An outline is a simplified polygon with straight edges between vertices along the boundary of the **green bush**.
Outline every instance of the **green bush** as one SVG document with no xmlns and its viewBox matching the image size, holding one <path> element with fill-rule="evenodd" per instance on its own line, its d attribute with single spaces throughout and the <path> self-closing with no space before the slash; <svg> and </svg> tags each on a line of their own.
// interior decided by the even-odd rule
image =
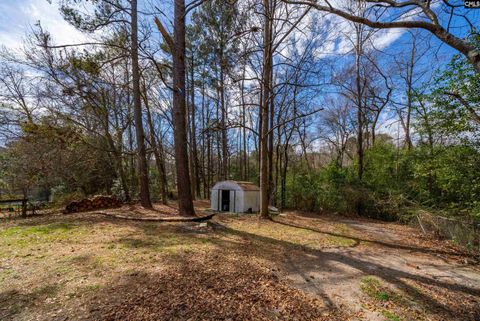
<svg viewBox="0 0 480 321">
<path fill-rule="evenodd" d="M 316 171 L 307 169 L 297 170 L 291 175 L 287 176 L 287 207 L 310 211 L 326 211 L 347 214 L 361 212 L 361 214 L 372 217 L 381 217 L 375 205 L 375 201 L 374 192 L 357 182 L 354 178 L 354 167 L 340 168 L 333 163 L 326 167 Z"/>
<path fill-rule="evenodd" d="M 343 211 L 346 207 L 345 200 L 342 196 L 341 189 L 344 187 L 346 179 L 346 173 L 332 165 L 316 171 L 305 168 L 293 171 L 287 177 L 286 185 L 287 193 L 287 207 L 310 211 L 328 210 L 335 211 Z"/>
<path fill-rule="evenodd" d="M 85 194 L 81 192 L 77 191 L 73 192 L 68 191 L 66 187 L 63 185 L 57 185 L 51 189 L 51 194 L 52 206 L 55 207 L 60 206 L 62 207 L 66 205 L 72 201 L 79 200 L 85 198 Z"/>
<path fill-rule="evenodd" d="M 287 207 L 310 211 L 325 211 L 343 213 L 358 213 L 365 216 L 387 220 L 409 219 L 409 208 L 427 207 L 447 210 L 452 215 L 466 215 L 476 219 L 480 219 L 480 170 L 480 155 L 476 148 L 466 145 L 458 145 L 429 148 L 425 146 L 416 147 L 410 151 L 398 148 L 388 143 L 379 143 L 365 151 L 365 162 L 364 175 L 361 183 L 356 177 L 356 163 L 342 169 L 333 163 L 321 169 L 314 170 L 301 166 L 289 172 L 287 179 Z"/>
</svg>

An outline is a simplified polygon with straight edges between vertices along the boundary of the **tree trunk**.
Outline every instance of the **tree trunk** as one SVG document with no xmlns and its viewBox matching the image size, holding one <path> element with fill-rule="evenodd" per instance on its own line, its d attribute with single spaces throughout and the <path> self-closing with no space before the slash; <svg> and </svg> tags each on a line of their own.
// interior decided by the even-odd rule
<svg viewBox="0 0 480 321">
<path fill-rule="evenodd" d="M 282 167 L 283 167 L 281 178 L 281 200 L 280 207 L 282 211 L 285 208 L 286 204 L 286 184 L 287 172 L 289 163 L 288 150 L 288 143 L 285 144 L 284 153 L 284 163 Z"/>
<path fill-rule="evenodd" d="M 135 195 L 138 187 L 135 170 L 135 161 L 133 136 L 132 108 L 130 90 L 127 90 L 126 94 L 127 106 L 127 142 L 130 154 L 128 156 L 127 163 L 128 165 L 126 169 L 128 172 L 128 181 L 129 185 L 130 195 Z M 130 78 L 129 67 L 127 63 L 125 69 L 125 79 L 128 84 L 130 82 Z M 121 140 L 118 141 L 121 142 Z"/>
<path fill-rule="evenodd" d="M 241 125 L 242 127 L 240 132 L 241 138 L 239 159 L 240 159 L 239 166 L 240 164 L 240 176 L 243 181 L 246 181 L 246 162 L 247 164 L 246 155 L 246 117 L 245 113 L 246 113 L 244 85 L 245 79 L 245 70 L 246 64 L 244 64 L 243 72 L 242 75 L 242 79 L 239 86 L 240 86 L 241 110 Z"/>
<path fill-rule="evenodd" d="M 269 205 L 272 201 L 275 202 L 275 183 L 273 175 L 274 143 L 274 130 L 269 131 L 268 146 L 268 162 L 269 184 L 269 191 L 268 189 L 269 197 Z M 274 125 L 275 107 L 274 97 L 273 90 L 273 68 L 270 68 L 270 80 L 271 86 L 270 84 L 269 99 L 269 128 L 273 129 Z M 274 206 L 277 205 L 273 203 Z"/>
<path fill-rule="evenodd" d="M 148 102 L 145 85 L 144 87 L 144 100 L 147 113 L 147 121 L 149 128 L 149 132 L 150 142 L 155 159 L 155 161 L 159 177 L 160 192 L 161 200 L 162 204 L 167 204 L 167 191 L 166 187 L 167 183 L 165 179 L 166 177 L 165 172 L 165 168 L 163 156 L 160 152 L 159 146 L 158 145 L 154 127 Z"/>
<path fill-rule="evenodd" d="M 175 155 L 177 179 L 177 183 L 179 206 L 179 214 L 183 216 L 195 216 L 191 192 L 188 160 L 186 122 L 185 79 L 185 0 L 175 0 L 174 17 L 174 44 L 175 50 L 172 51 L 173 61 L 173 84 L 174 88 L 173 97 L 173 116 Z"/>
<path fill-rule="evenodd" d="M 209 134 L 202 130 L 201 141 L 201 174 L 203 182 L 203 195 L 205 199 L 210 198 L 208 194 L 209 188 L 209 182 L 207 178 L 206 171 L 211 169 L 206 168 L 205 158 L 206 160 L 206 155 L 205 151 L 207 148 L 207 153 L 209 153 Z M 207 127 L 206 121 L 205 108 L 205 82 L 202 78 L 202 92 L 201 115 L 202 129 Z M 210 166 L 210 164 L 207 165 Z M 206 142 L 207 139 L 207 144 Z"/>
<path fill-rule="evenodd" d="M 189 83 L 187 92 L 188 94 L 186 98 L 187 100 L 186 107 L 187 105 L 187 130 L 188 140 L 187 147 L 188 145 L 189 163 L 189 172 L 191 184 L 191 190 L 192 200 L 195 200 L 195 177 L 194 160 L 193 162 L 194 155 L 193 144 L 192 144 L 194 133 L 193 135 L 192 121 L 193 123 L 192 112 L 193 107 L 192 100 L 189 100 L 189 97 L 191 97 L 191 93 L 193 93 L 193 89 L 190 82 Z M 186 78 L 189 81 L 189 71 L 187 71 Z"/>
<path fill-rule="evenodd" d="M 198 159 L 197 150 L 197 144 L 196 121 L 195 91 L 194 65 L 194 57 L 192 52 L 191 63 L 191 68 L 190 72 L 191 80 L 190 92 L 191 98 L 191 134 L 192 132 L 191 143 L 193 168 L 192 177 L 192 193 L 196 194 L 197 197 L 201 198 L 200 187 L 199 163 Z"/>
<path fill-rule="evenodd" d="M 272 20 L 270 6 L 270 0 L 263 0 L 265 17 L 264 26 L 264 40 L 262 90 L 261 119 L 261 130 L 259 139 L 260 157 L 260 216 L 263 218 L 269 218 L 269 212 L 268 208 L 269 204 L 269 183 L 268 160 L 268 143 L 269 121 L 269 106 L 271 90 L 272 60 L 272 27 L 271 22 Z"/>
<path fill-rule="evenodd" d="M 146 156 L 146 151 L 145 147 L 141 105 L 140 88 L 140 76 L 138 60 L 138 32 L 137 9 L 137 0 L 131 0 L 131 42 L 132 77 L 133 93 L 134 115 L 136 132 L 137 146 L 138 169 L 139 173 L 140 195 L 140 201 L 142 206 L 148 208 L 152 207 L 149 190 L 148 166 Z"/>
<path fill-rule="evenodd" d="M 227 112 L 226 108 L 225 99 L 224 61 L 224 57 L 223 48 L 220 48 L 220 86 L 219 91 L 220 95 L 221 115 L 221 133 L 222 155 L 222 162 L 221 167 L 222 179 L 229 179 L 228 162 L 228 141 L 226 123 Z"/>
<path fill-rule="evenodd" d="M 356 78 L 357 112 L 358 131 L 357 136 L 357 148 L 358 164 L 357 175 L 359 180 L 362 180 L 364 167 L 364 150 L 363 141 L 364 137 L 363 130 L 364 125 L 363 118 L 364 120 L 363 110 L 361 82 L 360 65 L 361 64 L 360 59 L 362 48 L 361 32 L 357 25 L 356 44 L 355 52 L 356 54 L 355 60 Z"/>
<path fill-rule="evenodd" d="M 412 142 L 410 132 L 411 122 L 412 102 L 412 96 L 410 88 L 408 91 L 407 105 L 408 103 L 407 110 L 406 120 L 405 129 L 405 142 L 407 146 L 408 150 L 411 150 L 413 145 Z"/>
<path fill-rule="evenodd" d="M 111 137 L 110 133 L 106 132 L 105 136 L 110 149 L 112 150 L 113 158 L 113 164 L 117 171 L 120 179 L 120 181 L 124 194 L 125 201 L 128 202 L 131 200 L 126 175 L 123 166 L 123 159 L 121 151 L 116 147 L 112 137 Z M 121 136 L 116 139 L 121 143 L 119 144 L 121 147 L 122 140 Z"/>
<path fill-rule="evenodd" d="M 412 46 L 410 61 L 410 65 L 408 66 L 407 73 L 408 71 L 407 80 L 407 112 L 405 126 L 405 140 L 408 150 L 411 150 L 412 146 L 411 136 L 410 134 L 412 105 L 413 103 L 412 95 L 413 87 L 413 76 L 415 60 L 416 44 L 416 40 L 414 39 Z"/>
</svg>

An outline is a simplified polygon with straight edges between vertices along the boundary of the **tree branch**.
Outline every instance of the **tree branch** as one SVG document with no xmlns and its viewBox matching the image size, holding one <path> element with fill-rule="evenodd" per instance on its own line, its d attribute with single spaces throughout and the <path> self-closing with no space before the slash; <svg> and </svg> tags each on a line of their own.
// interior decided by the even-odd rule
<svg viewBox="0 0 480 321">
<path fill-rule="evenodd" d="M 469 102 L 465 100 L 462 96 L 457 93 L 451 92 L 444 92 L 444 94 L 455 98 L 465 107 L 472 117 L 473 120 L 478 124 L 480 124 L 480 116 L 470 104 Z"/>
<path fill-rule="evenodd" d="M 169 47 L 172 53 L 174 51 L 175 45 L 174 47 L 174 42 L 172 38 L 161 22 L 158 18 L 159 17 L 154 17 L 154 21 L 157 27 L 157 28 L 162 35 L 165 41 Z"/>
</svg>

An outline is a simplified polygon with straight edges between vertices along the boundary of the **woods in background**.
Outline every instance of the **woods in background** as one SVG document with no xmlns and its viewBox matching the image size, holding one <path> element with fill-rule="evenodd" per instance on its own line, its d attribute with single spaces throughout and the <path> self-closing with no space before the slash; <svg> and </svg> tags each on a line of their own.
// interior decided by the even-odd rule
<svg viewBox="0 0 480 321">
<path fill-rule="evenodd" d="M 169 199 L 178 199 L 181 215 L 195 215 L 192 199 L 209 198 L 209 190 L 216 181 L 230 179 L 256 182 L 261 188 L 261 216 L 268 217 L 268 205 L 316 211 L 351 212 L 386 219 L 397 219 L 419 208 L 433 208 L 448 214 L 480 219 L 480 159 L 478 141 L 480 118 L 480 36 L 472 23 L 455 34 L 443 20 L 458 10 L 465 20 L 470 19 L 467 10 L 444 3 L 413 2 L 398 9 L 391 1 L 379 1 L 396 13 L 415 15 L 416 19 L 402 20 L 397 14 L 379 21 L 378 8 L 369 1 L 347 1 L 339 8 L 324 6 L 322 2 L 266 0 L 260 1 L 172 1 L 167 4 L 129 0 L 99 0 L 87 5 L 87 1 L 61 0 L 52 4 L 60 9 L 65 19 L 89 39 L 81 43 L 59 44 L 38 22 L 21 50 L 2 48 L 0 55 L 0 128 L 4 147 L 0 147 L 0 195 L 17 194 L 45 197 L 52 195 L 58 200 L 103 193 L 116 195 L 127 201 L 138 198 L 143 206 L 152 207 L 152 200 L 167 203 Z M 459 51 L 446 53 L 441 57 L 448 60 L 436 67 L 432 64 L 441 42 Z M 407 28 L 395 42 L 389 42 L 387 30 L 398 27 Z"/>
</svg>

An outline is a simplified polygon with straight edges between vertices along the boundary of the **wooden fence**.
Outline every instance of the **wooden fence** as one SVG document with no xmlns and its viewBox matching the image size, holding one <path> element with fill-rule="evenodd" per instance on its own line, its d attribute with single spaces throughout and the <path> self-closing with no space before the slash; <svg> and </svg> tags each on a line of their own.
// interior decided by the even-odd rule
<svg viewBox="0 0 480 321">
<path fill-rule="evenodd" d="M 27 216 L 27 209 L 28 199 L 3 199 L 5 200 L 0 200 L 0 212 L 2 213 L 15 214 L 19 212 L 23 218 Z M 2 206 L 2 204 L 6 204 L 8 206 Z"/>
</svg>

